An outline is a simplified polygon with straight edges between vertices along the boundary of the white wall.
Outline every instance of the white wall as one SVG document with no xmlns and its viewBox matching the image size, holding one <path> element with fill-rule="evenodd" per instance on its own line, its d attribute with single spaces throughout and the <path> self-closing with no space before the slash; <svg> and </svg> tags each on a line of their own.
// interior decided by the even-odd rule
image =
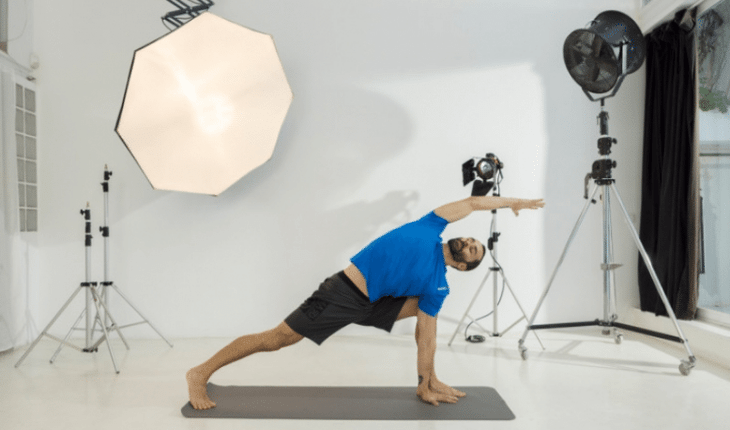
<svg viewBox="0 0 730 430">
<path fill-rule="evenodd" d="M 20 65 L 30 69 L 30 60 L 33 53 L 34 19 L 34 0 L 8 0 L 8 55 L 14 59 Z"/>
<path fill-rule="evenodd" d="M 7 112 L 3 112 L 4 121 L 0 119 L 0 138 L 0 154 L 3 177 L 0 194 L 2 226 L 0 252 L 0 351 L 26 343 L 34 333 L 33 320 L 28 317 L 27 309 L 37 309 L 38 275 L 40 269 L 36 234 L 32 233 L 19 234 L 17 189 L 17 179 L 14 122 L 14 108 Z M 32 89 L 34 84 L 26 79 L 32 74 L 30 62 L 33 45 L 33 0 L 8 0 L 7 4 L 8 22 L 7 34 L 8 42 L 8 53 L 0 53 L 0 71 L 3 75 L 3 88 L 0 92 L 8 91 L 0 96 L 4 103 L 14 106 L 16 81 Z"/>
<path fill-rule="evenodd" d="M 42 300 L 34 316 L 41 329 L 84 278 L 83 220 L 78 211 L 91 202 L 95 233 L 103 218 L 101 176 L 106 163 L 113 172 L 110 196 L 111 278 L 168 337 L 229 336 L 266 329 L 279 322 L 326 277 L 345 266 L 349 258 L 376 236 L 448 202 L 468 196 L 469 189 L 461 186 L 460 164 L 469 158 L 493 151 L 505 161 L 503 196 L 544 197 L 548 203 L 544 211 L 499 214 L 499 259 L 522 304 L 531 312 L 583 205 L 583 179 L 597 155 L 599 104 L 589 102 L 566 72 L 561 56 L 565 36 L 608 8 L 634 14 L 635 1 L 418 1 L 414 0 L 340 1 L 217 1 L 212 13 L 273 36 L 295 97 L 272 159 L 217 197 L 153 191 L 114 131 L 133 50 L 166 33 L 159 18 L 171 9 L 166 2 L 132 1 L 120 2 L 35 0 L 35 48 L 41 63 L 38 75 L 40 122 L 40 273 L 37 289 Z M 556 322 L 601 317 L 601 240 L 599 206 L 591 209 L 539 318 Z M 633 217 L 638 219 L 643 100 L 643 70 L 628 78 L 618 96 L 608 101 L 611 134 L 620 140 L 616 150 L 618 186 Z M 441 332 L 451 332 L 485 273 L 486 265 L 474 274 L 448 273 L 453 290 L 441 314 Z M 620 306 L 638 304 L 635 275 L 636 254 L 615 210 L 616 260 L 627 265 L 618 271 Z M 443 239 L 468 234 L 486 241 L 491 216 L 484 212 L 447 228 Z M 96 232 L 93 250 L 93 278 L 102 280 L 102 239 Z M 113 309 L 119 322 L 135 321 L 135 314 L 117 300 Z M 519 315 L 510 296 L 505 296 L 503 320 L 505 326 Z M 56 325 L 63 334 L 79 313 L 71 310 Z M 148 327 L 129 329 L 130 336 L 156 337 Z M 476 313 L 491 310 L 491 287 Z"/>
</svg>

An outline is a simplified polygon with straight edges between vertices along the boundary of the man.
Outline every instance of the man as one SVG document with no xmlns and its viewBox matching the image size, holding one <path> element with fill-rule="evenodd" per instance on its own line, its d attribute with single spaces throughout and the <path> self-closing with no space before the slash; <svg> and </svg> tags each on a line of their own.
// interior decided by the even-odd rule
<svg viewBox="0 0 730 430">
<path fill-rule="evenodd" d="M 444 245 L 440 236 L 447 224 L 462 219 L 475 211 L 486 211 L 510 207 L 516 216 L 521 209 L 537 209 L 545 206 L 542 199 L 532 200 L 484 196 L 469 198 L 441 206 L 419 220 L 404 225 L 378 238 L 350 260 L 351 264 L 342 271 L 325 280 L 317 291 L 275 328 L 261 333 L 239 337 L 202 364 L 189 370 L 186 375 L 191 405 L 196 409 L 208 409 L 216 406 L 207 395 L 206 386 L 211 375 L 222 367 L 257 352 L 272 351 L 295 344 L 305 337 L 319 344 L 339 329 L 351 323 L 380 328 L 390 332 L 395 321 L 415 316 L 417 320 L 416 330 L 418 383 L 416 394 L 422 401 L 438 406 L 439 402 L 455 403 L 466 394 L 439 381 L 434 372 L 437 315 L 449 290 L 445 276 L 447 265 L 461 271 L 473 270 L 484 257 L 486 250 L 483 244 L 472 238 L 451 239 Z"/>
</svg>

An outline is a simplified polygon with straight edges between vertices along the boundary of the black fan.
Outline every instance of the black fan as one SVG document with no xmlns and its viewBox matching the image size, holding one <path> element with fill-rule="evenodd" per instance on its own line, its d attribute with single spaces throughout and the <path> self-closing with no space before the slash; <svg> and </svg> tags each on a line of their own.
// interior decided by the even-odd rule
<svg viewBox="0 0 730 430">
<path fill-rule="evenodd" d="M 600 13 L 586 28 L 573 31 L 566 39 L 563 50 L 565 64 L 570 74 L 592 100 L 595 99 L 588 93 L 603 94 L 613 90 L 613 92 L 603 97 L 609 97 L 615 94 L 625 76 L 636 71 L 643 63 L 645 55 L 645 42 L 643 34 L 638 26 L 629 16 L 617 11 L 608 11 Z"/>
</svg>

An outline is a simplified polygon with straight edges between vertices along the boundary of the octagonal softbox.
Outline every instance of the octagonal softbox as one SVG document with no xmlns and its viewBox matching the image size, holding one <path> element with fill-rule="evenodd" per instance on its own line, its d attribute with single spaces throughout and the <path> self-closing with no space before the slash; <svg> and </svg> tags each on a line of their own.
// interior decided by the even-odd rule
<svg viewBox="0 0 730 430">
<path fill-rule="evenodd" d="M 271 36 L 248 29 L 209 13 L 204 13 L 174 31 L 135 51 L 122 105 L 115 129 L 154 189 L 218 195 L 271 157 L 282 125 L 292 100 L 292 94 Z"/>
</svg>

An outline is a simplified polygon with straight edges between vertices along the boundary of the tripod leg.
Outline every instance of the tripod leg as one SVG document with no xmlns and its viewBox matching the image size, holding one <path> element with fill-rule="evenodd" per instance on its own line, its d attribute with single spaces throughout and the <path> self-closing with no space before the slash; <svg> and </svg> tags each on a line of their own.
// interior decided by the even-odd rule
<svg viewBox="0 0 730 430">
<path fill-rule="evenodd" d="M 526 359 L 526 347 L 524 346 L 524 342 L 530 329 L 533 324 L 538 312 L 544 301 L 559 269 L 562 264 L 567 252 L 579 229 L 584 219 L 588 209 L 598 189 L 598 185 L 594 185 L 594 187 L 582 210 L 565 246 L 556 266 L 547 285 L 542 294 L 523 334 L 518 343 L 523 359 Z"/>
<path fill-rule="evenodd" d="M 100 325 L 103 325 L 106 329 L 105 334 L 109 332 L 110 328 L 114 328 L 128 351 L 130 349 L 129 346 L 121 332 L 120 327 L 116 323 L 111 314 L 104 300 L 102 300 L 101 296 L 97 294 L 99 301 L 100 306 L 104 309 L 104 315 L 103 319 L 100 315 L 97 315 Z M 106 320 L 109 320 L 112 324 L 107 327 Z M 101 343 L 100 340 L 97 345 Z"/>
<path fill-rule="evenodd" d="M 663 289 L 649 257 L 631 221 L 630 217 L 614 184 L 610 185 L 619 203 L 624 219 L 631 233 L 633 239 L 651 276 L 656 289 L 668 313 L 685 348 L 688 355 L 688 361 L 682 361 L 680 368 L 681 373 L 685 375 L 689 374 L 690 369 L 694 367 L 696 360 L 690 348 L 687 340 L 678 322 L 674 312 Z"/>
<path fill-rule="evenodd" d="M 62 348 L 68 341 L 72 333 L 76 328 L 79 323 L 86 313 L 86 309 L 84 308 L 77 319 L 74 324 L 68 332 L 66 336 L 64 337 L 63 342 L 60 343 L 57 349 L 51 358 L 49 363 L 54 363 Z"/>
<path fill-rule="evenodd" d="M 118 375 L 120 372 L 117 366 L 113 351 L 110 344 L 109 339 L 109 334 L 102 320 L 101 326 L 104 334 L 104 338 L 108 341 L 106 342 L 115 371 Z M 101 302 L 99 296 L 97 295 L 95 290 L 92 289 L 93 301 L 97 311 L 97 317 L 101 315 L 101 311 L 100 304 L 101 303 L 101 307 L 105 305 Z M 113 320 L 112 319 L 112 323 L 116 325 Z M 108 310 L 105 309 L 108 315 Z"/>
<path fill-rule="evenodd" d="M 142 317 L 147 324 L 171 347 L 173 346 L 160 332 L 130 301 L 121 291 L 116 285 L 112 283 L 111 285 L 114 289 L 129 305 L 136 313 Z"/>
<path fill-rule="evenodd" d="M 504 274 L 503 270 L 499 270 L 507 287 L 513 297 L 521 312 L 525 320 L 528 318 L 526 313 L 510 285 L 505 275 Z M 535 331 L 532 331 L 543 350 L 546 349 L 545 348 L 540 339 Z M 506 333 L 513 326 L 511 326 L 502 333 Z"/>
<path fill-rule="evenodd" d="M 452 343 L 462 324 L 466 318 L 475 302 L 481 291 L 488 279 L 492 272 L 491 269 L 485 277 L 476 292 L 471 302 L 467 308 L 461 319 L 458 324 L 447 346 L 451 346 Z"/>
<path fill-rule="evenodd" d="M 80 285 L 57 313 L 49 323 L 31 345 L 15 365 L 16 369 L 19 366 L 35 347 L 40 340 L 46 333 L 72 301 L 80 291 L 82 287 Z"/>
</svg>

